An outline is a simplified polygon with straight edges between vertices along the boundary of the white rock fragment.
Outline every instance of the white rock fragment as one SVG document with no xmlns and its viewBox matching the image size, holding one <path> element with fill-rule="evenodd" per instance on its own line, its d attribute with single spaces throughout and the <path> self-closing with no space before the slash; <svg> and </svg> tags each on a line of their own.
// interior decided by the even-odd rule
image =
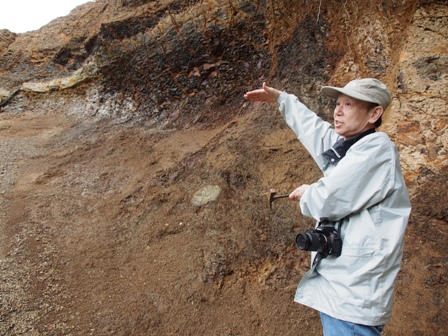
<svg viewBox="0 0 448 336">
<path fill-rule="evenodd" d="M 196 192 L 193 196 L 191 200 L 191 203 L 196 206 L 200 206 L 216 201 L 219 197 L 221 193 L 221 187 L 217 186 L 209 185 L 202 188 Z"/>
</svg>

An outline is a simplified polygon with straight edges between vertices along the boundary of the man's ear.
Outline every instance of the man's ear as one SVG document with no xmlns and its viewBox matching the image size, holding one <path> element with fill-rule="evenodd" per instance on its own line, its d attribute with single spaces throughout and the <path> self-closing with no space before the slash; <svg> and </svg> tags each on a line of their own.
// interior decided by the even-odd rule
<svg viewBox="0 0 448 336">
<path fill-rule="evenodd" d="M 384 112 L 383 107 L 381 106 L 377 106 L 370 111 L 371 115 L 369 122 L 373 124 L 381 117 Z"/>
</svg>

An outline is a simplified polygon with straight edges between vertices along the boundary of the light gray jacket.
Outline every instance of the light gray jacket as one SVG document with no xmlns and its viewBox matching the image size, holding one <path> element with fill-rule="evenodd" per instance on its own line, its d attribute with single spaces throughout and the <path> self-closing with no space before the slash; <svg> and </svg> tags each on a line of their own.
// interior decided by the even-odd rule
<svg viewBox="0 0 448 336">
<path fill-rule="evenodd" d="M 343 244 L 341 256 L 336 258 L 330 255 L 309 271 L 302 279 L 297 289 L 295 301 L 313 308 L 335 318 L 355 323 L 377 326 L 385 324 L 391 316 L 396 278 L 402 261 L 404 235 L 411 209 L 409 198 L 401 168 L 397 149 L 386 134 L 378 132 L 368 135 L 355 143 L 348 151 L 345 157 L 335 166 L 326 163 L 321 154 L 332 146 L 340 137 L 328 122 L 324 121 L 311 111 L 294 96 L 284 92 L 278 98 L 279 108 L 286 122 L 295 133 L 323 172 L 324 176 L 310 187 L 303 195 L 300 202 L 302 213 L 318 221 L 326 219 L 335 221 L 344 218 L 341 234 Z"/>
</svg>

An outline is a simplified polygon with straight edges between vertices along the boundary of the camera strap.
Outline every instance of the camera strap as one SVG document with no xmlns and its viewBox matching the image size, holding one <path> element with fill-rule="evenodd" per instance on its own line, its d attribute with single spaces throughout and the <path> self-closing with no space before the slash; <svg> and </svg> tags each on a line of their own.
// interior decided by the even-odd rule
<svg viewBox="0 0 448 336">
<path fill-rule="evenodd" d="M 312 267 L 317 267 L 318 263 L 323 259 L 327 257 L 327 255 L 320 252 L 317 252 L 315 257 L 313 261 Z M 336 222 L 335 221 L 335 226 L 337 231 L 337 235 L 340 237 L 341 237 L 341 229 L 344 218 L 343 218 Z M 320 221 L 318 226 L 320 226 L 322 222 L 321 223 Z"/>
</svg>

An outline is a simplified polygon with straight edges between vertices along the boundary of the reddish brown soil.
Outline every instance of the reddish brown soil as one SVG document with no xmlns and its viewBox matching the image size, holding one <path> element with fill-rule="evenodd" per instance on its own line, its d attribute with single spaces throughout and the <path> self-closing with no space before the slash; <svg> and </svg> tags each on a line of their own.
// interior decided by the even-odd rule
<svg viewBox="0 0 448 336">
<path fill-rule="evenodd" d="M 2 115 L 0 121 L 0 142 L 7 161 L 3 161 L 0 228 L 1 237 L 1 335 L 299 335 L 322 335 L 318 313 L 293 302 L 295 287 L 308 267 L 309 254 L 294 250 L 293 241 L 296 232 L 310 228 L 313 222 L 301 216 L 298 205 L 285 200 L 276 201 L 273 212 L 268 210 L 267 191 L 274 186 L 281 193 L 290 191 L 296 184 L 313 182 L 321 174 L 273 109 L 246 107 L 247 112 L 229 123 L 206 130 L 197 129 L 162 131 L 105 120 L 92 120 L 45 114 Z M 446 265 L 431 262 L 440 256 L 410 228 L 404 266 L 400 276 L 393 319 L 386 328 L 385 335 L 441 335 L 446 332 L 446 314 L 441 312 L 446 294 Z M 218 201 L 196 208 L 190 201 L 194 192 L 207 185 L 219 185 L 223 191 Z M 432 310 L 419 303 L 431 303 Z"/>
</svg>

